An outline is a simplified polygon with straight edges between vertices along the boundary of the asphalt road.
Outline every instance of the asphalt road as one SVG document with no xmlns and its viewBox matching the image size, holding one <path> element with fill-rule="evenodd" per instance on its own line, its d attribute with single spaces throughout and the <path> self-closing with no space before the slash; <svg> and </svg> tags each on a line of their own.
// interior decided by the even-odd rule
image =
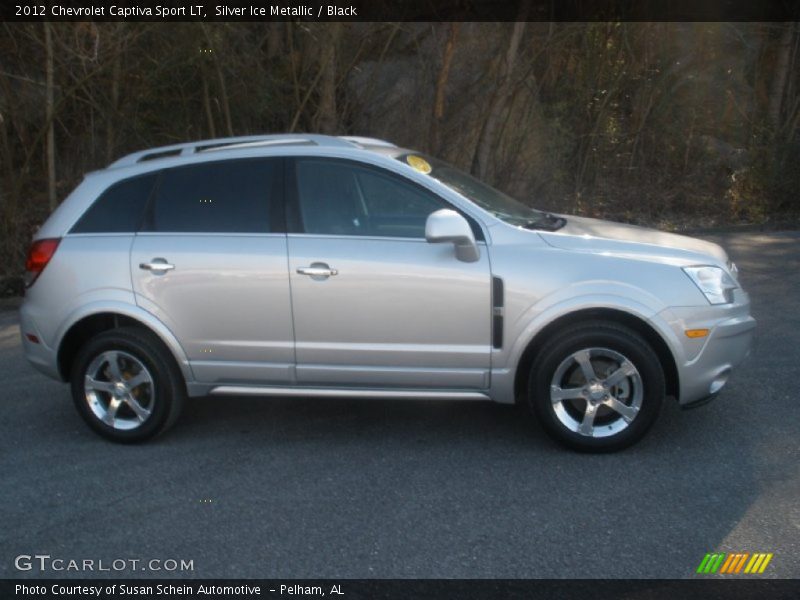
<svg viewBox="0 0 800 600">
<path fill-rule="evenodd" d="M 561 449 L 513 408 L 491 404 L 211 398 L 192 401 L 173 431 L 149 444 L 131 447 L 110 444 L 90 432 L 73 410 L 66 386 L 49 380 L 29 367 L 21 355 L 16 312 L 0 312 L 0 375 L 2 379 L 0 434 L 0 577 L 41 576 L 40 571 L 17 572 L 13 559 L 20 554 L 46 554 L 68 560 L 162 559 L 193 560 L 194 572 L 176 574 L 194 577 L 333 578 L 392 577 L 495 578 L 582 577 L 689 578 L 707 551 L 775 553 L 764 577 L 800 577 L 800 234 L 729 234 L 721 239 L 739 265 L 759 325 L 757 350 L 714 403 L 688 412 L 669 403 L 649 436 L 626 452 L 603 456 L 581 455 Z M 166 572 L 135 572 L 136 576 L 166 576 Z M 92 575 L 49 571 L 46 576 Z"/>
</svg>

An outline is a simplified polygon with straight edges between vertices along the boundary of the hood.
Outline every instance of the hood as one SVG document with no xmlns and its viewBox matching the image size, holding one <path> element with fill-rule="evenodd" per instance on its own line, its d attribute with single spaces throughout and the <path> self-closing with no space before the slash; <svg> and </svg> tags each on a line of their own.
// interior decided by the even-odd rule
<svg viewBox="0 0 800 600">
<path fill-rule="evenodd" d="M 537 231 L 547 244 L 563 249 L 590 252 L 607 252 L 611 254 L 666 259 L 676 259 L 680 262 L 688 264 L 717 263 L 727 267 L 728 256 L 723 248 L 714 243 L 690 237 L 637 226 L 590 218 L 560 215 L 568 221 L 565 226 L 555 232 Z"/>
</svg>

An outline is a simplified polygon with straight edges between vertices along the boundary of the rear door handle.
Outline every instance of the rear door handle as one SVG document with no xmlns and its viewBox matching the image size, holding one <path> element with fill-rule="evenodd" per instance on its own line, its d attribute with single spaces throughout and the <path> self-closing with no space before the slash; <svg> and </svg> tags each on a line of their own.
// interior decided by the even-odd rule
<svg viewBox="0 0 800 600">
<path fill-rule="evenodd" d="M 330 268 L 327 264 L 319 262 L 313 262 L 310 266 L 297 268 L 296 271 L 298 274 L 310 276 L 313 279 L 325 279 L 332 276 L 338 275 L 338 269 Z"/>
<path fill-rule="evenodd" d="M 147 263 L 140 263 L 138 268 L 145 270 L 149 270 L 155 272 L 162 272 L 171 270 L 175 269 L 175 265 L 169 263 L 163 258 L 154 258 L 151 262 Z"/>
</svg>

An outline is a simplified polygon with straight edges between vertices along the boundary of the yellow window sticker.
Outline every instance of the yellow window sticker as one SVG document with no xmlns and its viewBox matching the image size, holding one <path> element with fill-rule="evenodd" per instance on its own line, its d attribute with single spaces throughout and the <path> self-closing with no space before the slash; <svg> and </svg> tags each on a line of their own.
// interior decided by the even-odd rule
<svg viewBox="0 0 800 600">
<path fill-rule="evenodd" d="M 406 159 L 407 163 L 413 168 L 418 171 L 424 174 L 429 174 L 432 170 L 431 166 L 426 160 L 421 157 L 413 155 L 409 155 Z"/>
</svg>

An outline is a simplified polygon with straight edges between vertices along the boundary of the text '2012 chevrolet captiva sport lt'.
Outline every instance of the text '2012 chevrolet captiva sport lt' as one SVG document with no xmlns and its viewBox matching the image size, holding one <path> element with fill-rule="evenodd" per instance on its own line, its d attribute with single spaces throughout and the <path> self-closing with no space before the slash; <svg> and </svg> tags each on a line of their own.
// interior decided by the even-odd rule
<svg viewBox="0 0 800 600">
<path fill-rule="evenodd" d="M 95 431 L 116 441 L 140 441 L 165 430 L 175 421 L 185 397 L 231 395 L 493 400 L 527 405 L 550 435 L 575 450 L 618 450 L 638 440 L 653 423 L 666 396 L 687 407 L 715 396 L 748 353 L 755 324 L 735 267 L 719 245 L 686 237 L 598 220 L 541 213 L 436 159 L 376 139 L 309 135 L 272 135 L 188 143 L 133 153 L 86 177 L 37 232 L 29 252 L 20 330 L 29 362 L 48 375 L 70 383 L 76 409 Z"/>
</svg>

